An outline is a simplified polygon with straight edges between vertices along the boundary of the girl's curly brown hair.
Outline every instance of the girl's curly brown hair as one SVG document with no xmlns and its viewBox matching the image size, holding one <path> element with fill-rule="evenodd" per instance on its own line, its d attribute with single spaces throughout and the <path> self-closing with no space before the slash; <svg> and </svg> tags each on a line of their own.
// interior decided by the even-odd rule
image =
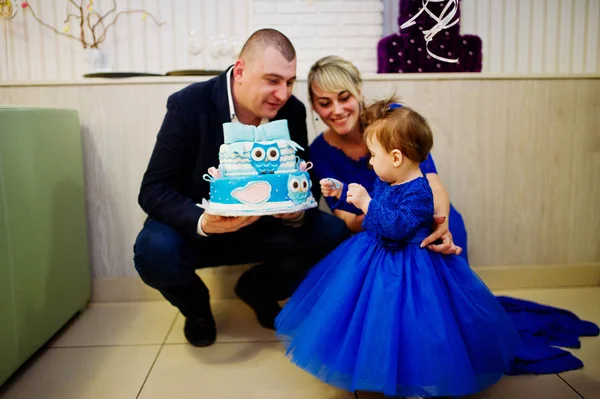
<svg viewBox="0 0 600 399">
<path fill-rule="evenodd" d="M 361 120 L 365 128 L 365 141 L 375 137 L 385 150 L 389 152 L 397 148 L 406 157 L 416 163 L 421 163 L 426 159 L 433 146 L 433 135 L 430 127 L 426 119 L 413 109 L 400 104 L 396 98 L 393 96 L 387 99 L 373 102 L 362 111 Z M 395 109 L 392 104 L 399 105 Z"/>
</svg>

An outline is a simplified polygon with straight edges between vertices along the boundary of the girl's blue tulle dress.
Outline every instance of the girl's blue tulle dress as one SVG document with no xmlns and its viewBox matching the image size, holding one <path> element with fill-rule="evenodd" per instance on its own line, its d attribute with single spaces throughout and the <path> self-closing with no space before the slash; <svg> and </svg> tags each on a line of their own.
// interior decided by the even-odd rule
<svg viewBox="0 0 600 399">
<path fill-rule="evenodd" d="M 433 213 L 433 196 L 426 178 L 421 177 L 406 183 L 392 186 L 377 179 L 363 226 L 365 231 L 350 238 L 315 266 L 290 299 L 276 319 L 277 336 L 287 345 L 287 354 L 294 363 L 327 383 L 347 390 L 377 391 L 389 396 L 414 396 L 427 397 L 464 395 L 478 392 L 493 384 L 509 371 L 519 343 L 519 337 L 511 321 L 496 298 L 460 256 L 438 254 L 418 245 L 430 233 Z"/>
</svg>

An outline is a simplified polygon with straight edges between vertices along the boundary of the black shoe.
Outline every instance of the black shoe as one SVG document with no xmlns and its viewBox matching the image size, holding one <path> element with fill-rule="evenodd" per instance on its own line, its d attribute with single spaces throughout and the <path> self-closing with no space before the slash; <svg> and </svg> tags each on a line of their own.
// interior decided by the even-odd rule
<svg viewBox="0 0 600 399">
<path fill-rule="evenodd" d="M 258 321 L 261 326 L 268 329 L 275 330 L 275 320 L 282 308 L 276 301 L 270 301 L 259 298 L 240 289 L 238 284 L 235 288 L 235 295 L 252 309 L 255 313 Z"/>
<path fill-rule="evenodd" d="M 212 345 L 216 339 L 216 325 L 211 312 L 208 315 L 195 318 L 186 318 L 184 329 L 184 335 L 190 344 L 196 347 L 204 347 Z"/>
</svg>

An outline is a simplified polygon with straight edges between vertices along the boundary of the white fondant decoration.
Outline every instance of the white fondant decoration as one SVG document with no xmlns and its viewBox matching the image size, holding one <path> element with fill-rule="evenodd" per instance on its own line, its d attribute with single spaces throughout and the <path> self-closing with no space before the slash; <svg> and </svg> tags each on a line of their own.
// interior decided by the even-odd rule
<svg viewBox="0 0 600 399">
<path fill-rule="evenodd" d="M 258 204 L 266 202 L 270 197 L 271 191 L 271 187 L 268 182 L 249 182 L 246 186 L 242 187 L 236 189 L 231 192 L 231 196 L 236 199 L 243 203 L 250 204 Z"/>
<path fill-rule="evenodd" d="M 317 207 L 318 205 L 313 197 L 309 197 L 305 202 L 297 205 L 291 201 L 271 202 L 267 202 L 260 204 L 248 204 L 241 208 L 239 204 L 224 204 L 211 202 L 209 207 L 205 209 L 208 214 L 214 214 L 224 216 L 263 215 L 269 215 L 287 213 L 292 213 Z"/>
<path fill-rule="evenodd" d="M 196 203 L 197 208 L 198 207 L 206 210 L 207 209 L 210 207 L 210 201 L 209 201 L 204 198 L 201 201 L 201 203 Z"/>
</svg>

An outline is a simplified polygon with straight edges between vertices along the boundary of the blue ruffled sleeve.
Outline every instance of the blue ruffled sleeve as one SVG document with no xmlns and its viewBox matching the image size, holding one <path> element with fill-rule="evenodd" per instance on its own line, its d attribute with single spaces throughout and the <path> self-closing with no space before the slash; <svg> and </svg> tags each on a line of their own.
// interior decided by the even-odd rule
<svg viewBox="0 0 600 399">
<path fill-rule="evenodd" d="M 363 223 L 365 229 L 373 231 L 379 235 L 386 238 L 400 241 L 413 236 L 419 227 L 430 226 L 433 215 L 433 195 L 425 177 L 397 186 L 389 186 L 386 182 L 376 181 L 372 199 Z"/>
</svg>

